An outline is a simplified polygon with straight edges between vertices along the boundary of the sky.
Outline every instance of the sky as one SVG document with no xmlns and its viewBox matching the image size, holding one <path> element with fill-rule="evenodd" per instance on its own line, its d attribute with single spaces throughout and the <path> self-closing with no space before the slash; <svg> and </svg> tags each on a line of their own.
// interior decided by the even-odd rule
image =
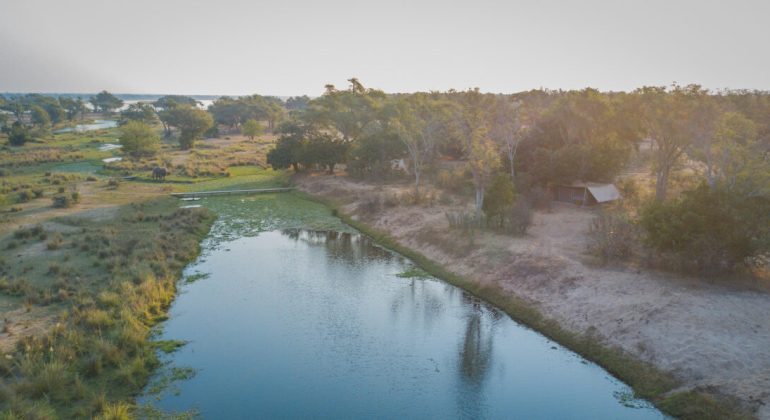
<svg viewBox="0 0 770 420">
<path fill-rule="evenodd" d="M 345 88 L 350 77 L 357 77 L 365 86 L 396 92 L 478 88 L 487 92 L 510 93 L 537 88 L 570 89 L 632 90 L 640 86 L 697 83 L 711 89 L 738 88 L 770 90 L 770 0 L 477 0 L 473 1 L 425 0 L 0 0 L 0 92 L 94 92 L 104 89 L 118 93 L 310 95 L 320 95 L 328 83 Z"/>
</svg>

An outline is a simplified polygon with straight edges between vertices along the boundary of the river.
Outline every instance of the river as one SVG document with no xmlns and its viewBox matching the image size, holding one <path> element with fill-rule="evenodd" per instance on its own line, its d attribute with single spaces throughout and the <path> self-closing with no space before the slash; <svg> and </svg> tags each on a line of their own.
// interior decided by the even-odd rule
<svg viewBox="0 0 770 420">
<path fill-rule="evenodd" d="M 163 339 L 185 340 L 189 343 L 166 357 L 165 375 L 175 366 L 195 369 L 195 377 L 175 383 L 158 395 L 145 395 L 139 402 L 151 402 L 164 411 L 196 410 L 205 418 L 402 418 L 645 419 L 665 417 L 648 403 L 630 398 L 630 389 L 596 365 L 518 323 L 499 310 L 456 287 L 420 272 L 409 260 L 382 248 L 332 217 L 320 206 L 288 194 L 272 196 L 210 197 L 199 202 L 220 214 L 198 260 L 186 269 L 187 278 L 197 281 L 184 283 L 159 336 Z"/>
</svg>

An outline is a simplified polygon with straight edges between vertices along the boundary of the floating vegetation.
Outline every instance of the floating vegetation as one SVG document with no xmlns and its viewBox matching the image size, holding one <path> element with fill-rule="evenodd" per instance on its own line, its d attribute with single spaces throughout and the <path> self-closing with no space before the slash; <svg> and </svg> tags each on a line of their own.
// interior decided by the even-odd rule
<svg viewBox="0 0 770 420">
<path fill-rule="evenodd" d="M 176 351 L 180 348 L 189 342 L 182 340 L 161 340 L 152 342 L 152 346 L 156 349 L 164 353 L 168 354 L 172 353 Z"/>
<path fill-rule="evenodd" d="M 418 267 L 415 266 L 395 275 L 398 277 L 403 278 L 418 278 L 423 279 L 433 277 L 429 273 Z"/>
<path fill-rule="evenodd" d="M 205 273 L 197 272 L 195 273 L 184 277 L 184 284 L 191 284 L 199 280 L 205 279 L 209 277 L 210 275 L 209 273 Z"/>
</svg>

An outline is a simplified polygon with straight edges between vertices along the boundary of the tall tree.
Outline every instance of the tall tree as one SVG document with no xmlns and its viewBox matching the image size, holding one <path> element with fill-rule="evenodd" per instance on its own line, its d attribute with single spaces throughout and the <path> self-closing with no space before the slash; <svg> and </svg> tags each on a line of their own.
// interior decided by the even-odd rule
<svg viewBox="0 0 770 420">
<path fill-rule="evenodd" d="M 213 120 L 210 114 L 205 111 L 187 106 L 178 106 L 169 110 L 170 114 L 169 123 L 180 129 L 179 143 L 182 150 L 186 150 L 192 148 L 196 139 L 200 138 L 213 124 Z"/>
<path fill-rule="evenodd" d="M 496 105 L 492 130 L 491 133 L 492 137 L 497 143 L 501 145 L 508 159 L 511 180 L 515 180 L 515 160 L 519 145 L 524 137 L 525 129 L 525 125 L 523 121 L 522 102 L 511 102 L 507 97 L 498 98 Z"/>
<path fill-rule="evenodd" d="M 123 101 L 104 89 L 96 95 L 92 96 L 89 100 L 93 107 L 95 112 L 99 112 L 110 113 L 119 108 L 123 106 Z"/>
<path fill-rule="evenodd" d="M 396 115 L 391 121 L 391 126 L 398 137 L 405 146 L 408 152 L 411 170 L 414 177 L 415 194 L 419 198 L 419 189 L 423 168 L 427 160 L 433 157 L 441 134 L 445 129 L 449 114 L 449 104 L 441 103 L 425 94 L 418 93 L 409 97 L 395 98 Z"/>
<path fill-rule="evenodd" d="M 475 190 L 475 207 L 477 214 L 481 215 L 485 191 L 493 175 L 500 165 L 499 153 L 489 134 L 490 116 L 490 109 L 493 104 L 494 97 L 483 94 L 477 88 L 461 93 L 459 97 L 461 107 L 457 117 L 458 127 L 465 144 L 465 151 L 468 162 L 468 166 L 472 173 Z"/>
<path fill-rule="evenodd" d="M 243 125 L 241 129 L 242 134 L 248 137 L 253 141 L 255 137 L 261 133 L 262 129 L 261 125 L 255 120 L 251 119 L 251 120 L 246 121 Z"/>
<path fill-rule="evenodd" d="M 643 87 L 636 91 L 641 97 L 641 113 L 644 123 L 646 133 L 653 142 L 653 169 L 656 175 L 656 192 L 655 197 L 657 201 L 664 201 L 667 195 L 669 180 L 672 171 L 692 141 L 692 99 L 701 96 L 703 92 L 700 86 L 694 85 L 683 87 L 674 85 L 669 92 L 665 87 Z"/>
</svg>

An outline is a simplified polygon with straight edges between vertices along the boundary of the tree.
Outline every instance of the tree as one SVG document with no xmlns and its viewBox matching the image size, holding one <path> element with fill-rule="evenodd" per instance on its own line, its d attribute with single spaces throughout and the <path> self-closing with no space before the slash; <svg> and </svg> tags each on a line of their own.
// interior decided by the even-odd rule
<svg viewBox="0 0 770 420">
<path fill-rule="evenodd" d="M 187 106 L 178 106 L 170 110 L 170 120 L 169 124 L 173 123 L 173 125 L 179 128 L 181 132 L 179 138 L 179 143 L 182 150 L 191 149 L 194 145 L 194 141 L 204 134 L 213 124 L 213 120 L 210 114 L 205 111 Z"/>
<path fill-rule="evenodd" d="M 498 100 L 494 117 L 493 127 L 491 135 L 496 142 L 502 146 L 506 154 L 510 168 L 510 179 L 515 180 L 515 160 L 519 145 L 524 136 L 525 127 L 522 116 L 522 104 L 519 102 L 511 102 L 506 98 L 502 98 Z"/>
<path fill-rule="evenodd" d="M 675 84 L 669 92 L 663 87 L 644 87 L 636 91 L 641 97 L 640 113 L 643 119 L 646 133 L 652 140 L 654 144 L 653 153 L 653 162 L 656 175 L 656 201 L 664 201 L 667 194 L 668 184 L 671 172 L 692 141 L 692 100 L 702 96 L 707 93 L 695 84 L 683 88 Z"/>
<path fill-rule="evenodd" d="M 148 125 L 140 121 L 131 120 L 120 127 L 121 134 L 119 138 L 120 142 L 123 147 L 123 151 L 135 157 L 154 154 L 158 151 L 160 144 L 160 139 L 157 133 Z"/>
<path fill-rule="evenodd" d="M 301 151 L 299 160 L 307 164 L 316 164 L 327 168 L 327 174 L 333 174 L 336 164 L 345 162 L 349 144 L 340 138 L 328 133 L 316 132 L 311 134 Z"/>
<path fill-rule="evenodd" d="M 310 100 L 309 96 L 304 95 L 300 96 L 292 97 L 288 98 L 285 105 L 287 109 L 292 110 L 303 110 L 307 108 Z"/>
<path fill-rule="evenodd" d="M 30 108 L 30 115 L 32 124 L 37 126 L 43 128 L 50 126 L 52 122 L 50 117 L 46 110 L 40 106 L 36 105 L 32 105 Z"/>
<path fill-rule="evenodd" d="M 396 112 L 391 124 L 395 133 L 406 148 L 409 156 L 411 170 L 414 177 L 415 194 L 419 198 L 419 189 L 422 172 L 426 161 L 434 156 L 435 149 L 448 118 L 448 106 L 419 93 L 407 98 L 397 98 L 395 104 Z"/>
<path fill-rule="evenodd" d="M 489 192 L 485 195 L 482 208 L 490 223 L 502 229 L 506 217 L 513 207 L 516 200 L 514 186 L 512 180 L 507 176 L 501 174 L 495 176 L 489 188 Z"/>
<path fill-rule="evenodd" d="M 326 127 L 339 133 L 342 142 L 356 142 L 366 131 L 366 127 L 371 124 L 377 123 L 380 108 L 384 103 L 386 96 L 382 91 L 365 88 L 356 78 L 349 79 L 350 85 L 349 89 L 341 91 L 336 89 L 333 85 L 326 85 L 326 91 L 322 96 L 311 101 L 307 110 L 302 114 L 302 118 L 308 123 Z"/>
<path fill-rule="evenodd" d="M 23 146 L 26 142 L 31 140 L 31 135 L 30 137 L 29 131 L 25 126 L 18 121 L 15 121 L 10 127 L 7 131 L 9 143 L 13 146 Z"/>
<path fill-rule="evenodd" d="M 686 192 L 676 200 L 653 203 L 642 212 L 640 223 L 647 233 L 647 240 L 650 245 L 659 251 L 672 253 L 681 257 L 683 264 L 705 270 L 731 270 L 738 264 L 747 262 L 751 258 L 770 252 L 770 199 L 766 197 L 749 197 L 739 193 L 720 188 L 713 190 L 706 184 L 702 184 L 696 189 Z"/>
<path fill-rule="evenodd" d="M 121 112 L 121 116 L 123 123 L 130 121 L 139 121 L 148 124 L 156 123 L 157 118 L 155 108 L 151 105 L 147 103 L 143 103 L 139 102 L 128 106 L 128 108 Z"/>
<path fill-rule="evenodd" d="M 67 120 L 73 120 L 87 112 L 87 109 L 83 100 L 79 97 L 75 99 L 68 97 L 61 97 L 59 100 L 65 112 Z"/>
<path fill-rule="evenodd" d="M 261 125 L 255 120 L 251 119 L 244 123 L 241 129 L 242 134 L 248 137 L 253 141 L 255 137 L 261 133 L 262 129 Z"/>
<path fill-rule="evenodd" d="M 468 166 L 472 173 L 475 190 L 475 207 L 477 215 L 481 215 L 485 191 L 493 173 L 500 167 L 499 153 L 489 135 L 489 111 L 493 97 L 480 93 L 478 88 L 458 94 L 461 106 L 457 118 L 457 128 L 464 142 L 464 148 L 468 162 Z"/>
<path fill-rule="evenodd" d="M 123 101 L 105 90 L 104 90 L 96 95 L 89 98 L 89 102 L 91 103 L 93 107 L 95 112 L 99 112 L 110 113 L 119 108 L 123 106 Z"/>
<path fill-rule="evenodd" d="M 770 163 L 758 139 L 758 132 L 756 124 L 738 112 L 727 112 L 716 121 L 714 139 L 710 149 L 712 163 L 709 167 L 711 173 L 707 179 L 712 190 L 723 188 L 729 191 L 739 189 L 744 193 L 751 196 L 770 194 Z"/>
</svg>

